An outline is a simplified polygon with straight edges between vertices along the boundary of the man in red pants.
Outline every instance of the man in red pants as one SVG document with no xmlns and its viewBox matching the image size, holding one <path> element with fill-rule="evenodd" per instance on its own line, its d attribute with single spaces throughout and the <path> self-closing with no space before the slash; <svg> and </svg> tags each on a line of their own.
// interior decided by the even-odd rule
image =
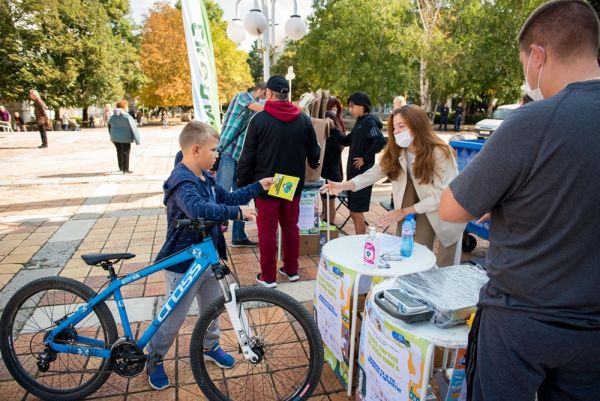
<svg viewBox="0 0 600 401">
<path fill-rule="evenodd" d="M 302 190 L 305 172 L 306 160 L 313 169 L 319 166 L 320 149 L 310 118 L 297 107 L 287 100 L 289 91 L 288 81 L 282 76 L 272 76 L 267 83 L 265 109 L 256 114 L 248 125 L 245 142 L 237 167 L 238 185 L 244 185 L 278 173 L 301 178 L 292 201 L 274 197 L 264 194 L 258 196 L 255 201 L 258 212 L 257 222 L 259 243 L 261 271 L 256 278 L 257 282 L 269 288 L 276 288 L 276 260 L 277 246 L 276 241 L 277 225 L 281 225 L 283 248 L 283 267 L 277 270 L 291 281 L 298 281 L 299 235 L 298 224 L 300 194 Z"/>
</svg>

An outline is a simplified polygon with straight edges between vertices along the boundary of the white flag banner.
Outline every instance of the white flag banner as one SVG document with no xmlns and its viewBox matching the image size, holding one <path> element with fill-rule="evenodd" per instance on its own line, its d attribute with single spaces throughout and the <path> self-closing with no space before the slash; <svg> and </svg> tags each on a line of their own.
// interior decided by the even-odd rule
<svg viewBox="0 0 600 401">
<path fill-rule="evenodd" d="M 186 41 L 191 73 L 194 110 L 195 119 L 209 124 L 220 132 L 220 118 L 215 61 L 209 22 L 203 0 L 182 0 L 181 4 Z"/>
</svg>

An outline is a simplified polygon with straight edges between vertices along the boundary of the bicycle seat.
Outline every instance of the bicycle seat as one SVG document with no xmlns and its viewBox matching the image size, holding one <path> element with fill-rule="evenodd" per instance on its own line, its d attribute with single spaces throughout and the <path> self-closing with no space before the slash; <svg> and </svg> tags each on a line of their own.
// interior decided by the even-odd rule
<svg viewBox="0 0 600 401">
<path fill-rule="evenodd" d="M 116 260 L 129 259 L 135 257 L 135 254 L 129 253 L 97 253 L 92 254 L 84 254 L 80 256 L 84 260 L 86 264 L 91 265 L 96 265 L 100 263 L 112 260 Z"/>
</svg>

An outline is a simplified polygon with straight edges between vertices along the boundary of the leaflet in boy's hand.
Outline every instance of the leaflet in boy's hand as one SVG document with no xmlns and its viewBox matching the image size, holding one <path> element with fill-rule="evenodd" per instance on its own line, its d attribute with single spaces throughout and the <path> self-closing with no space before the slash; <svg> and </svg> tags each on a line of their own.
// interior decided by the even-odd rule
<svg viewBox="0 0 600 401">
<path fill-rule="evenodd" d="M 299 177 L 290 176 L 276 173 L 274 177 L 274 181 L 270 188 L 268 192 L 269 195 L 282 198 L 291 201 L 293 198 L 297 187 L 299 182 Z"/>
</svg>

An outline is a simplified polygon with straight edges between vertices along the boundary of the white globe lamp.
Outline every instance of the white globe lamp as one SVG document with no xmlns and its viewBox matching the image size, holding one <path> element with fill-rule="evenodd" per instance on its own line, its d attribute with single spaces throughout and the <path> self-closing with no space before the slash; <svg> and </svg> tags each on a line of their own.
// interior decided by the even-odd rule
<svg viewBox="0 0 600 401">
<path fill-rule="evenodd" d="M 250 35 L 254 36 L 258 36 L 267 30 L 268 25 L 265 17 L 261 11 L 257 9 L 252 9 L 245 18 L 244 22 L 244 26 L 246 30 Z"/>
<path fill-rule="evenodd" d="M 239 44 L 244 40 L 246 35 L 244 27 L 240 19 L 233 19 L 228 25 L 226 31 L 228 38 L 237 44 Z"/>
<path fill-rule="evenodd" d="M 295 40 L 299 40 L 305 35 L 307 30 L 305 22 L 301 19 L 299 15 L 292 15 L 285 25 L 285 32 L 290 39 Z"/>
</svg>

